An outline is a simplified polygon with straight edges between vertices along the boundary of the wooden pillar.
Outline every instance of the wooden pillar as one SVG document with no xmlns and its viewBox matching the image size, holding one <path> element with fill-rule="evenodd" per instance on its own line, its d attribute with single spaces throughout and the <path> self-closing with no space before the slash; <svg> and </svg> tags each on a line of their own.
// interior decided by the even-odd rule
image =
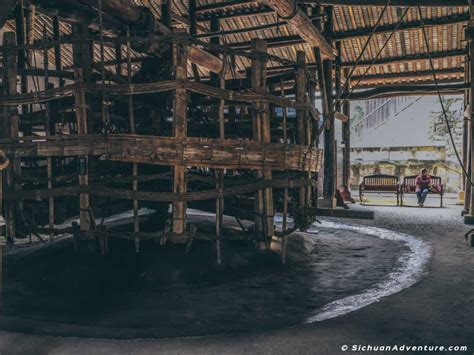
<svg viewBox="0 0 474 355">
<path fill-rule="evenodd" d="M 343 183 L 350 189 L 351 177 L 351 168 L 350 155 L 351 151 L 350 130 L 350 101 L 346 100 L 343 105 L 343 114 L 348 118 L 348 122 L 343 122 L 342 129 L 342 139 L 344 144 L 343 155 Z"/>
<path fill-rule="evenodd" d="M 197 7 L 196 0 L 189 0 L 189 33 L 192 37 L 197 35 Z M 194 63 L 191 64 L 194 78 L 198 83 L 200 81 L 200 77 L 198 68 L 196 64 Z"/>
<path fill-rule="evenodd" d="M 136 132 L 134 113 L 134 104 L 133 95 L 129 95 L 128 100 L 129 119 L 130 131 L 134 135 Z M 131 51 L 131 45 L 130 41 L 127 41 L 127 48 L 126 52 L 127 58 L 127 81 L 130 86 L 132 83 L 132 74 Z M 133 203 L 134 229 L 136 233 L 140 231 L 138 209 L 139 211 L 139 204 L 138 200 L 134 200 Z M 137 178 L 138 174 L 138 166 L 137 162 L 132 164 L 133 185 L 132 187 L 133 191 L 138 191 L 138 182 Z M 127 27 L 127 37 L 130 37 L 130 31 Z M 135 246 L 139 245 L 139 239 L 135 241 Z"/>
<path fill-rule="evenodd" d="M 86 83 L 90 83 L 91 81 L 92 68 L 91 63 L 92 56 L 91 51 L 91 46 L 86 42 L 81 43 L 77 43 L 73 44 L 73 64 L 75 68 L 82 68 L 82 77 Z M 72 38 L 80 40 L 85 38 L 89 35 L 89 31 L 87 25 L 82 23 L 74 23 L 71 25 L 72 29 Z"/>
<path fill-rule="evenodd" d="M 85 94 L 84 92 L 76 91 L 74 96 L 75 98 L 75 110 L 76 116 L 77 134 L 84 135 L 88 133 L 87 120 L 87 114 Z M 81 193 L 79 197 L 80 213 L 80 230 L 86 231 L 90 229 L 91 223 L 89 210 L 90 206 L 89 199 L 89 194 L 85 193 Z M 78 159 L 79 185 L 82 187 L 86 187 L 89 185 L 88 170 L 89 161 L 87 156 L 80 156 Z M 79 83 L 83 82 L 83 72 L 82 68 L 74 68 L 75 82 Z"/>
<path fill-rule="evenodd" d="M 324 89 L 324 94 L 328 111 L 328 118 L 326 126 L 324 130 L 324 171 L 323 194 L 324 198 L 330 206 L 334 207 L 335 183 L 335 170 L 336 162 L 334 161 L 335 151 L 335 133 L 334 120 L 333 97 L 333 61 L 328 59 L 323 61 L 323 71 L 325 88 Z M 332 46 L 333 26 L 333 6 L 329 6 L 325 8 L 327 19 L 324 32 L 327 40 Z"/>
<path fill-rule="evenodd" d="M 306 65 L 305 52 L 301 51 L 297 51 L 297 60 L 298 66 L 296 76 L 296 101 L 300 104 L 307 104 L 306 95 L 307 82 L 306 77 Z M 306 145 L 310 145 L 310 140 L 309 136 L 310 130 L 308 123 L 308 114 L 306 109 L 297 109 L 296 113 L 297 117 L 297 144 Z M 301 187 L 299 190 L 299 204 L 302 206 L 309 205 L 311 199 L 308 192 L 310 189 L 306 187 Z M 304 178 L 311 178 L 307 173 L 303 173 Z"/>
<path fill-rule="evenodd" d="M 344 100 L 342 108 L 342 112 L 347 118 L 348 116 L 348 121 L 342 123 L 342 141 L 344 145 L 343 152 L 343 161 L 342 168 L 343 166 L 342 175 L 343 175 L 342 180 L 343 184 L 350 188 L 351 169 L 350 166 L 350 150 L 351 146 L 350 141 L 350 100 Z M 347 78 L 349 74 L 349 69 L 344 69 L 344 77 Z M 347 90 L 350 89 L 346 86 Z"/>
<path fill-rule="evenodd" d="M 255 222 L 255 230 L 263 235 L 266 241 L 269 242 L 274 234 L 274 225 L 273 220 L 274 216 L 273 197 L 273 193 L 271 187 L 257 192 L 255 200 L 255 211 L 256 215 Z M 252 52 L 257 55 L 252 59 L 252 72 L 251 74 L 252 88 L 256 93 L 266 93 L 266 58 L 263 58 L 267 51 L 267 45 L 265 41 L 258 39 L 252 39 Z M 270 125 L 269 102 L 257 102 L 253 106 L 252 121 L 253 119 L 253 139 L 266 143 L 270 143 L 271 138 L 270 131 Z M 265 169 L 262 171 L 258 171 L 257 176 L 267 180 L 272 180 L 272 173 L 270 169 Z"/>
<path fill-rule="evenodd" d="M 470 117 L 466 115 L 467 109 L 471 106 L 470 101 L 470 90 L 466 89 L 464 93 L 464 104 L 463 127 L 463 163 L 468 174 L 470 174 L 470 141 L 471 143 L 470 134 Z M 463 172 L 462 178 L 462 182 L 464 190 L 464 214 L 469 214 L 470 203 L 471 193 L 471 185 L 469 181 Z M 469 41 L 467 45 L 468 53 L 464 58 L 465 74 L 464 81 L 468 84 L 471 80 L 470 58 L 469 53 Z"/>
<path fill-rule="evenodd" d="M 73 55 L 74 75 L 76 83 L 87 82 L 91 81 L 92 66 L 91 65 L 91 46 L 86 42 L 73 44 Z M 93 129 L 89 123 L 93 124 L 92 119 L 88 117 L 87 108 L 86 93 L 79 91 L 74 92 L 77 134 L 84 135 L 88 133 L 88 129 Z M 91 226 L 89 193 L 82 193 L 79 195 L 80 215 L 80 229 L 84 231 L 89 230 Z M 85 187 L 89 186 L 89 157 L 85 156 L 79 156 L 78 161 L 79 185 Z M 81 40 L 88 36 L 88 29 L 86 24 L 80 23 L 72 23 L 72 36 L 77 39 Z"/>
<path fill-rule="evenodd" d="M 35 39 L 35 34 L 36 12 L 36 6 L 32 4 L 29 4 L 27 8 L 26 19 L 26 40 L 27 44 L 33 44 L 33 43 Z M 31 52 L 29 49 L 27 52 L 27 63 L 31 63 Z"/>
<path fill-rule="evenodd" d="M 216 198 L 216 240 L 217 260 L 218 264 L 221 264 L 221 241 L 223 224 L 224 204 L 224 198 Z M 216 112 L 217 110 L 217 122 L 219 134 L 219 139 L 224 140 L 225 138 L 225 121 L 224 114 L 225 100 L 220 99 Z M 220 74 L 210 73 L 211 83 L 213 85 L 225 89 L 225 80 L 224 73 Z M 225 170 L 221 169 L 215 169 L 215 176 L 217 180 L 216 187 L 218 189 L 224 189 L 224 182 Z M 212 17 L 210 23 L 210 31 L 215 32 L 220 31 L 220 20 L 216 17 Z M 210 43 L 215 44 L 220 44 L 220 37 L 214 37 L 210 39 Z M 218 52 L 209 51 L 216 56 L 220 56 Z"/>
<path fill-rule="evenodd" d="M 12 51 L 5 54 L 3 60 L 3 91 L 5 95 L 12 95 L 17 94 L 17 54 Z M 17 109 L 12 107 L 4 107 L 4 116 L 0 122 L 0 132 L 1 138 L 18 138 L 19 134 L 19 122 Z M 15 201 L 5 201 L 6 236 L 9 243 L 13 244 L 16 233 L 15 212 Z M 15 189 L 15 181 L 20 177 L 21 173 L 20 169 L 21 165 L 20 159 L 13 159 L 13 163 L 8 166 L 5 173 L 5 187 L 7 191 L 11 191 Z M 16 45 L 16 36 L 14 32 L 5 32 L 3 38 L 3 46 L 12 46 Z"/>
<path fill-rule="evenodd" d="M 171 8 L 171 0 L 164 0 L 162 1 L 161 2 L 161 23 L 166 27 L 170 29 L 171 29 L 172 25 Z"/>
<path fill-rule="evenodd" d="M 49 238 L 50 236 L 50 242 L 54 242 L 54 231 L 53 233 L 55 215 L 54 212 L 54 200 L 52 197 L 48 199 L 48 219 L 50 231 Z M 49 90 L 49 64 L 48 49 L 46 46 L 43 53 L 44 75 L 44 84 L 45 90 Z M 54 127 L 51 123 L 49 102 L 45 102 L 45 130 L 46 136 L 50 136 L 54 134 Z M 47 187 L 49 190 L 53 188 L 53 173 L 52 158 L 47 156 Z M 46 28 L 44 28 L 43 39 L 45 42 L 47 39 Z"/>
<path fill-rule="evenodd" d="M 469 78 L 470 78 L 471 86 L 469 92 L 470 100 L 469 98 L 470 106 L 469 114 L 470 122 L 470 126 L 471 126 L 469 139 L 470 151 L 470 174 L 471 182 L 474 181 L 474 145 L 472 141 L 474 134 L 474 86 L 474 82 L 472 79 L 474 76 L 473 69 L 474 71 L 474 40 L 471 40 L 469 44 L 469 69 L 470 73 Z M 474 217 L 474 190 L 471 185 L 470 188 L 469 215 Z M 471 11 L 471 19 L 474 15 Z"/>
<path fill-rule="evenodd" d="M 27 40 L 26 35 L 26 25 L 24 8 L 22 0 L 20 0 L 16 8 L 15 21 L 16 27 L 17 45 L 25 45 Z M 20 49 L 18 52 L 18 61 L 17 65 L 19 69 L 25 69 L 27 62 L 27 51 L 24 49 Z M 23 72 L 21 75 L 21 93 L 28 93 L 28 84 L 27 77 Z M 25 111 L 28 105 L 24 105 L 24 109 Z"/>
<path fill-rule="evenodd" d="M 183 139 L 187 137 L 187 93 L 185 88 L 177 88 L 173 103 L 173 137 Z M 187 46 L 178 41 L 173 46 L 173 61 L 175 69 L 175 80 L 187 80 Z M 173 234 L 183 234 L 186 230 L 186 201 L 172 202 L 172 228 Z M 173 193 L 185 193 L 187 189 L 186 167 L 182 161 L 180 164 L 173 167 Z"/>
<path fill-rule="evenodd" d="M 55 60 L 54 63 L 55 65 L 55 69 L 59 71 L 62 70 L 62 54 L 61 45 L 59 44 L 54 47 L 54 56 Z M 56 41 L 60 41 L 61 37 L 60 26 L 59 18 L 55 15 L 53 18 L 53 40 Z M 59 86 L 64 86 L 64 79 L 61 78 L 59 81 Z"/>
</svg>

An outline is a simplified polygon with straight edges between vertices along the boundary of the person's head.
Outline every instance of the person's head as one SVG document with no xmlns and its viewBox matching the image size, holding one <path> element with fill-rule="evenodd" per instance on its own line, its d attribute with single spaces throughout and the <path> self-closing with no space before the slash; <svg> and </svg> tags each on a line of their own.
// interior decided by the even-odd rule
<svg viewBox="0 0 474 355">
<path fill-rule="evenodd" d="M 426 176 L 427 174 L 427 169 L 423 168 L 421 171 L 420 175 L 422 176 Z"/>
</svg>

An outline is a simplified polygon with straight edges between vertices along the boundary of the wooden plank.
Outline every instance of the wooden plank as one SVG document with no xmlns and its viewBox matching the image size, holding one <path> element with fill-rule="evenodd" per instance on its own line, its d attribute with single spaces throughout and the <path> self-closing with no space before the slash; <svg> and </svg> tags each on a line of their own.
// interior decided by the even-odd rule
<svg viewBox="0 0 474 355">
<path fill-rule="evenodd" d="M 246 140 L 230 139 L 223 140 L 189 137 L 183 139 L 168 137 L 122 134 L 109 134 L 106 141 L 102 135 L 43 137 L 22 137 L 21 142 L 13 140 L 0 140 L 0 145 L 9 158 L 16 158 L 58 156 L 105 155 L 107 159 L 124 162 L 160 165 L 171 165 L 184 163 L 188 166 L 205 167 L 220 169 L 228 168 L 253 169 L 262 169 L 263 167 L 274 170 L 317 171 L 322 164 L 322 150 L 314 148 L 309 149 L 304 145 L 269 143 L 265 143 Z"/>
</svg>

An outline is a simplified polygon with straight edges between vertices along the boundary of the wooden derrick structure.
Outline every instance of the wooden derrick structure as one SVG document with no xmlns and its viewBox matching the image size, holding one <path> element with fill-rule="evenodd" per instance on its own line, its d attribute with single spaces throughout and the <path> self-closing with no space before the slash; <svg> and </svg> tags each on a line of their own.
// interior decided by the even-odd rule
<svg viewBox="0 0 474 355">
<path fill-rule="evenodd" d="M 470 80 L 464 80 L 463 58 L 469 50 L 450 39 L 461 38 L 463 24 L 471 17 L 460 0 L 450 7 L 424 8 L 422 20 L 412 13 L 402 19 L 403 8 L 396 7 L 377 27 L 372 27 L 384 8 L 371 8 L 368 0 L 351 8 L 343 1 L 325 1 L 323 7 L 315 4 L 303 5 L 287 0 L 212 2 L 205 4 L 190 0 L 188 6 L 171 1 L 87 0 L 5 1 L 0 13 L 0 24 L 3 28 L 2 62 L 1 129 L 0 146 L 12 163 L 3 173 L 3 208 L 9 239 L 42 230 L 38 225 L 47 225 L 50 236 L 64 232 L 53 227 L 65 218 L 76 214 L 80 216 L 79 228 L 68 228 L 76 235 L 86 239 L 103 238 L 95 219 L 109 215 L 112 200 L 123 209 L 133 208 L 133 231 L 125 233 L 139 251 L 141 240 L 158 237 L 162 242 L 189 243 L 194 237 L 216 241 L 217 258 L 220 263 L 224 213 L 253 220 L 255 226 L 247 236 L 269 246 L 275 234 L 274 213 L 283 213 L 283 233 L 287 228 L 289 212 L 296 206 L 310 209 L 318 205 L 334 208 L 334 194 L 338 185 L 350 183 L 350 100 L 410 93 L 460 92 L 470 87 Z M 194 206 L 216 212 L 215 236 L 205 237 L 187 223 L 186 210 Z M 143 205 L 170 213 L 152 234 L 140 230 L 139 209 Z M 342 181 L 337 181 L 335 131 L 338 119 L 342 121 L 343 162 Z M 439 42 L 430 52 L 416 50 L 416 38 L 421 38 L 421 25 Z M 37 222 L 31 211 L 33 204 L 46 205 L 47 223 Z M 388 39 L 388 46 L 396 50 L 376 55 L 381 38 Z M 428 60 L 433 60 L 438 71 L 439 86 L 435 87 Z M 257 26 L 245 20 L 249 16 L 257 16 L 261 20 Z M 365 56 L 359 58 L 365 39 L 370 41 Z M 392 1 L 395 6 L 414 6 L 408 1 Z M 315 108 L 321 98 L 322 114 Z M 318 174 L 323 177 L 318 194 Z M 469 152 L 467 138 L 464 151 Z"/>
</svg>

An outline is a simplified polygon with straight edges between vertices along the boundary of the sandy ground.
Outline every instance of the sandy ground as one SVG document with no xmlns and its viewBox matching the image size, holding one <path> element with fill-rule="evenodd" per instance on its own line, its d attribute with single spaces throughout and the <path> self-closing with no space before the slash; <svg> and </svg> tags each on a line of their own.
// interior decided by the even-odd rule
<svg viewBox="0 0 474 355">
<path fill-rule="evenodd" d="M 355 208 L 372 209 L 376 211 L 376 221 L 346 221 L 350 223 L 361 223 L 405 232 L 418 236 L 433 246 L 434 251 L 426 274 L 418 284 L 368 307 L 335 319 L 276 331 L 228 336 L 229 335 L 188 338 L 164 339 L 142 339 L 122 341 L 115 340 L 68 338 L 28 335 L 0 331 L 0 352 L 6 354 L 15 353 L 82 354 L 148 354 L 152 353 L 187 354 L 343 354 L 342 345 L 423 345 L 467 345 L 469 354 L 474 354 L 474 248 L 467 247 L 463 235 L 469 228 L 462 224 L 461 208 L 451 205 L 443 209 L 425 208 L 368 207 L 364 206 Z M 344 353 L 359 353 L 348 351 Z"/>
</svg>

